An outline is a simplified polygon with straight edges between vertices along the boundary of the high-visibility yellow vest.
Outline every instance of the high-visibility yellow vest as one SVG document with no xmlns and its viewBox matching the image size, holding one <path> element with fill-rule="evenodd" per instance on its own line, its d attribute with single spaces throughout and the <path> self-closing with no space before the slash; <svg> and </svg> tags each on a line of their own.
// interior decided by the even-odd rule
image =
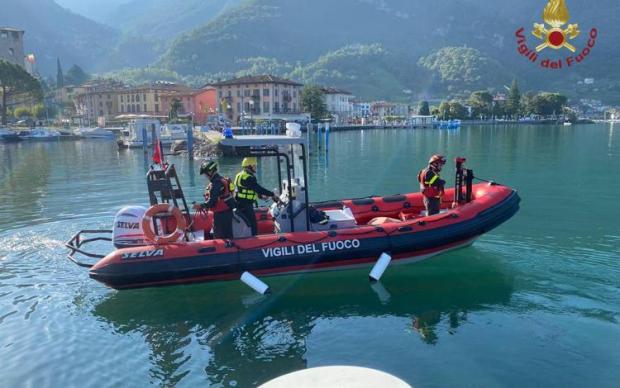
<svg viewBox="0 0 620 388">
<path fill-rule="evenodd" d="M 243 170 L 236 175 L 234 183 L 237 189 L 236 198 L 243 199 L 251 201 L 256 201 L 258 198 L 258 193 L 253 190 L 246 188 L 243 184 L 248 177 L 253 176 L 244 170 Z"/>
</svg>

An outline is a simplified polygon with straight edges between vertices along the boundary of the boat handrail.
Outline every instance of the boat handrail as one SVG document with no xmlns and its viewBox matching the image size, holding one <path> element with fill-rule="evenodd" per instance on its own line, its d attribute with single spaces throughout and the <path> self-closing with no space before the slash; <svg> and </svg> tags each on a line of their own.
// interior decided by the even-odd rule
<svg viewBox="0 0 620 388">
<path fill-rule="evenodd" d="M 67 258 L 79 266 L 87 268 L 91 268 L 94 264 L 86 263 L 78 260 L 75 256 L 76 253 L 92 258 L 100 259 L 106 256 L 104 255 L 88 252 L 82 249 L 83 245 L 96 241 L 112 241 L 112 237 L 107 237 L 101 236 L 82 239 L 82 234 L 112 234 L 112 230 L 81 230 L 74 235 L 65 243 L 65 247 L 71 250 L 67 256 Z"/>
</svg>

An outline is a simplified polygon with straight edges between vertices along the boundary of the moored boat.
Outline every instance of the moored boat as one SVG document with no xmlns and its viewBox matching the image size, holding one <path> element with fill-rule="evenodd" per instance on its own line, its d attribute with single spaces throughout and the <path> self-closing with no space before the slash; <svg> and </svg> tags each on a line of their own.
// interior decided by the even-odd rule
<svg viewBox="0 0 620 388">
<path fill-rule="evenodd" d="M 80 128 L 76 129 L 73 133 L 78 136 L 85 138 L 94 139 L 115 139 L 115 134 L 111 131 L 104 128 L 98 127 L 94 128 Z"/>
<path fill-rule="evenodd" d="M 258 236 L 249 236 L 246 223 L 239 217 L 235 217 L 235 238 L 228 240 L 202 238 L 209 235 L 212 221 L 210 215 L 190 214 L 174 167 L 150 171 L 147 179 L 151 206 L 161 206 L 166 212 L 154 223 L 144 222 L 144 209 L 126 208 L 120 211 L 115 220 L 113 238 L 102 237 L 84 238 L 86 233 L 109 233 L 113 231 L 81 231 L 66 244 L 70 251 L 69 258 L 81 265 L 90 267 L 90 276 L 111 287 L 119 289 L 238 279 L 246 271 L 259 275 L 274 275 L 332 269 L 341 269 L 372 265 L 385 252 L 389 253 L 394 264 L 416 262 L 437 254 L 469 245 L 478 237 L 509 219 L 518 211 L 520 198 L 514 189 L 493 183 L 472 184 L 473 172 L 457 167 L 456 187 L 445 191 L 441 214 L 425 216 L 422 194 L 418 193 L 310 203 L 306 183 L 306 144 L 304 139 L 284 136 L 240 136 L 222 142 L 251 149 L 250 154 L 261 157 L 276 157 L 286 176 L 280 187 L 280 203 L 254 211 L 260 230 Z M 97 255 L 84 251 L 83 245 L 95 239 L 107 239 L 118 248 L 107 255 Z M 151 237 L 158 229 L 175 236 L 170 243 L 154 243 Z M 81 262 L 74 256 L 78 253 L 101 259 L 93 265 Z M 179 225 L 187 222 L 191 227 L 186 230 Z M 294 151 L 295 146 L 300 146 L 300 152 Z"/>
<path fill-rule="evenodd" d="M 59 140 L 61 136 L 60 132 L 56 130 L 44 128 L 38 128 L 27 131 L 23 131 L 18 134 L 23 140 L 36 141 L 52 141 Z"/>
<path fill-rule="evenodd" d="M 145 115 L 140 117 L 135 117 L 130 120 L 126 129 L 121 131 L 121 135 L 117 142 L 120 148 L 141 148 L 146 144 L 147 146 L 151 146 L 154 138 L 160 138 L 161 134 L 161 124 L 159 119 Z"/>
<path fill-rule="evenodd" d="M 13 142 L 20 141 L 21 139 L 16 132 L 10 130 L 6 128 L 0 128 L 0 142 Z"/>
<path fill-rule="evenodd" d="M 178 140 L 187 140 L 187 133 L 190 129 L 190 125 L 182 124 L 166 124 L 162 127 L 160 137 L 160 141 L 162 145 L 169 145 L 173 143 Z"/>
</svg>

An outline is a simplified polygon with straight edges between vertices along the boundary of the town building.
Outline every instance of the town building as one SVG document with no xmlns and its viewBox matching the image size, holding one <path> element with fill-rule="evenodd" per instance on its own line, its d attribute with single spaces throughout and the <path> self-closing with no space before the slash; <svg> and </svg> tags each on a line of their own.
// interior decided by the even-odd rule
<svg viewBox="0 0 620 388">
<path fill-rule="evenodd" d="M 117 101 L 120 115 L 127 114 L 138 114 L 154 116 L 167 117 L 170 111 L 174 100 L 178 100 L 182 106 L 178 113 L 195 113 L 194 98 L 195 90 L 184 85 L 168 82 L 158 81 L 152 83 L 117 91 Z"/>
<path fill-rule="evenodd" d="M 336 124 L 346 122 L 352 115 L 353 109 L 353 105 L 351 101 L 354 97 L 349 91 L 331 87 L 322 87 L 321 90 L 324 96 L 324 100 L 328 111 L 333 117 Z"/>
<path fill-rule="evenodd" d="M 410 107 L 408 104 L 383 101 L 375 101 L 377 102 L 372 102 L 370 108 L 372 118 L 373 117 L 381 119 L 385 119 L 387 117 L 405 117 L 409 116 L 410 111 Z"/>
<path fill-rule="evenodd" d="M 357 118 L 366 118 L 370 117 L 371 113 L 371 102 L 353 101 L 352 104 L 352 115 Z"/>
<path fill-rule="evenodd" d="M 184 85 L 162 81 L 158 81 L 134 87 L 129 87 L 118 81 L 108 80 L 93 80 L 79 87 L 69 86 L 59 89 L 56 96 L 57 102 L 63 104 L 73 100 L 75 107 L 76 114 L 90 122 L 103 117 L 105 121 L 109 121 L 121 118 L 125 115 L 143 115 L 157 117 L 164 119 L 169 115 L 175 99 L 181 104 L 178 113 L 183 114 L 192 114 L 196 122 L 205 123 L 209 113 L 214 114 L 216 109 L 215 88 L 197 90 Z"/>
<path fill-rule="evenodd" d="M 259 75 L 255 76 L 246 76 L 210 84 L 217 89 L 218 112 L 237 124 L 243 119 L 293 119 L 301 113 L 300 94 L 303 85 L 291 80 L 271 75 Z"/>
<path fill-rule="evenodd" d="M 502 104 L 506 102 L 507 98 L 506 94 L 504 93 L 497 92 L 493 97 L 493 102 L 495 103 Z"/>
<path fill-rule="evenodd" d="M 6 27 L 0 27 L 0 59 L 20 66 L 25 68 L 25 63 L 23 39 L 24 31 L 18 29 Z"/>
<path fill-rule="evenodd" d="M 382 118 L 394 115 L 393 111 L 394 111 L 395 104 L 390 102 L 384 101 L 376 101 L 371 103 L 370 107 L 371 115 L 376 118 Z"/>
<path fill-rule="evenodd" d="M 194 93 L 194 105 L 195 109 L 194 116 L 194 122 L 200 124 L 206 124 L 208 121 L 210 116 L 217 115 L 217 91 L 215 87 L 210 86 L 206 86 Z"/>
<path fill-rule="evenodd" d="M 61 88 L 56 89 L 55 94 L 55 103 L 60 109 L 63 115 L 67 116 L 72 115 L 76 113 L 76 107 L 75 100 L 75 96 L 83 93 L 87 90 L 83 87 L 79 86 L 68 85 Z"/>
<path fill-rule="evenodd" d="M 122 82 L 108 79 L 97 79 L 86 83 L 80 86 L 79 93 L 73 93 L 76 115 L 84 119 L 89 123 L 102 117 L 107 121 L 112 120 L 116 117 L 119 111 L 119 107 L 117 99 L 117 91 L 126 87 Z"/>
<path fill-rule="evenodd" d="M 410 112 L 411 109 L 409 105 L 404 103 L 395 103 L 393 109 L 392 108 L 392 113 L 394 116 L 405 117 L 409 116 Z"/>
</svg>

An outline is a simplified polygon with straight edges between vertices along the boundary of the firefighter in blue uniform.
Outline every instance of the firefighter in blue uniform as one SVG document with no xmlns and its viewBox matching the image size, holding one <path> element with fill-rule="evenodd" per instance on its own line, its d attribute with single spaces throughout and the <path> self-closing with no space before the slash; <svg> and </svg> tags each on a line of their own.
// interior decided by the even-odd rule
<svg viewBox="0 0 620 388">
<path fill-rule="evenodd" d="M 424 203 L 427 213 L 427 215 L 433 215 L 439 213 L 441 204 L 441 199 L 444 193 L 445 181 L 440 178 L 440 172 L 447 161 L 443 155 L 435 154 L 430 159 L 428 165 L 425 169 L 421 170 L 418 176 L 418 180 L 420 184 L 420 189 L 423 195 Z"/>
</svg>

